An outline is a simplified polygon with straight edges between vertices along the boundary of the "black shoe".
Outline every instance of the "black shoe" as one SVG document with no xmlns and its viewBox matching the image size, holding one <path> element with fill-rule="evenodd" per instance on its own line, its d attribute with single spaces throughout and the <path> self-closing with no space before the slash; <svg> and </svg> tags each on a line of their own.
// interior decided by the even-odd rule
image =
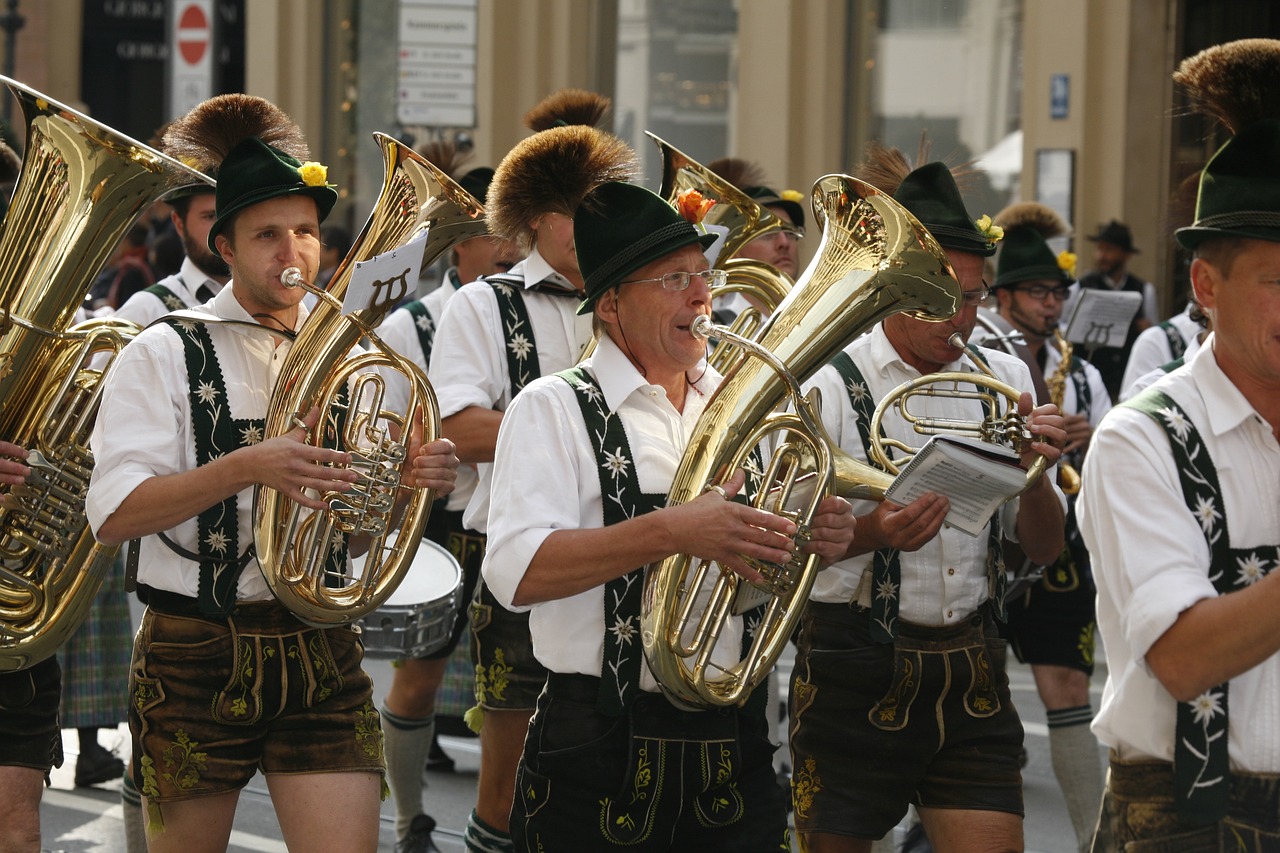
<svg viewBox="0 0 1280 853">
<path fill-rule="evenodd" d="M 455 772 L 455 762 L 441 747 L 437 738 L 433 736 L 428 757 L 425 764 L 425 770 L 429 772 L 450 773 Z"/>
<path fill-rule="evenodd" d="M 76 761 L 75 776 L 75 786 L 86 787 L 122 778 L 124 767 L 123 761 L 115 755 L 99 745 L 94 744 L 87 750 L 82 750 Z"/>
<path fill-rule="evenodd" d="M 429 815 L 421 814 L 413 818 L 408 834 L 399 840 L 395 847 L 395 853 L 440 853 L 439 849 L 431 839 L 431 833 L 436 827 L 436 822 Z"/>
<path fill-rule="evenodd" d="M 933 849 L 927 837 L 922 823 L 917 820 L 910 825 L 904 837 L 901 849 L 902 853 L 932 853 Z"/>
</svg>

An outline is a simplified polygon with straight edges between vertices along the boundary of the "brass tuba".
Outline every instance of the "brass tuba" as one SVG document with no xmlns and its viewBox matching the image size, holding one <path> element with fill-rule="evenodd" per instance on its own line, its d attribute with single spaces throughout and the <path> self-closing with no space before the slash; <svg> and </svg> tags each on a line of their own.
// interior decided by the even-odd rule
<svg viewBox="0 0 1280 853">
<path fill-rule="evenodd" d="M 325 291 L 302 282 L 300 273 L 281 275 L 286 285 L 305 286 L 319 301 L 301 328 L 280 372 L 267 413 L 265 436 L 274 437 L 295 429 L 301 416 L 318 406 L 323 416 L 305 439 L 311 443 L 339 439 L 362 478 L 350 491 L 323 495 L 329 509 L 314 513 L 277 490 L 260 485 L 254 495 L 254 528 L 257 559 L 274 595 L 302 621 L 320 628 L 348 623 L 377 608 L 392 594 L 411 566 L 435 494 L 429 489 L 413 489 L 397 536 L 392 536 L 394 506 L 407 460 L 407 434 L 416 411 L 423 411 L 426 442 L 439 436 L 438 406 L 423 371 L 381 342 L 374 331 L 388 311 L 417 284 L 407 281 L 408 262 L 398 277 L 374 282 L 371 297 L 350 310 L 342 307 L 359 265 L 395 250 L 421 252 L 422 266 L 428 265 L 458 242 L 487 233 L 483 207 L 444 173 L 394 138 L 375 132 L 386 166 L 384 186 L 369 219 Z M 330 560 L 331 551 L 350 535 L 370 537 L 370 545 L 360 575 L 351 574 L 346 560 Z M 409 401 L 402 411 L 383 409 L 384 383 L 381 371 L 401 372 L 410 384 Z M 373 342 L 370 351 L 350 356 L 362 337 Z"/>
<path fill-rule="evenodd" d="M 735 256 L 746 244 L 759 237 L 790 229 L 786 223 L 729 182 L 653 133 L 645 131 L 658 147 L 663 158 L 663 177 L 659 194 L 675 207 L 680 193 L 691 189 L 716 202 L 707 214 L 702 224 L 727 230 L 714 267 L 728 272 L 727 282 L 712 293 L 713 299 L 740 292 L 753 304 L 739 314 L 727 330 L 744 337 L 754 337 L 768 316 L 782 301 L 793 286 L 790 276 L 765 262 Z M 740 355 L 732 346 L 716 347 L 708 362 L 723 374 Z"/>
<path fill-rule="evenodd" d="M 175 182 L 210 181 L 206 176 L 9 78 L 0 79 L 21 105 L 27 125 L 26 153 L 9 209 L 0 228 L 0 436 L 28 449 L 32 472 L 25 485 L 9 490 L 0 509 L 0 672 L 26 668 L 53 654 L 79 626 L 118 550 L 96 544 L 89 529 L 84 506 L 93 462 L 88 439 L 98 407 L 102 370 L 85 367 L 96 354 L 116 354 L 136 331 L 134 324 L 108 319 L 70 326 L 90 282 L 133 221 Z"/>
<path fill-rule="evenodd" d="M 811 206 L 824 229 L 817 255 L 754 339 L 732 336 L 746 353 L 717 389 L 695 427 L 668 496 L 671 505 L 689 502 L 749 463 L 749 454 L 767 435 L 787 436 L 773 453 L 764 481 L 777 485 L 754 496 L 755 505 L 791 517 L 799 526 L 798 542 L 804 540 L 808 522 L 821 499 L 834 493 L 863 497 L 881 495 L 893 478 L 884 472 L 834 452 L 822 429 L 815 399 L 800 396 L 800 385 L 861 333 L 892 313 L 909 310 L 929 320 L 952 317 L 961 304 L 961 289 L 941 247 L 917 219 L 885 193 L 849 176 L 829 175 L 814 184 Z M 767 581 L 765 612 L 746 655 L 728 667 L 712 662 L 724 620 L 759 592 L 735 574 L 689 555 L 675 555 L 647 568 L 642 602 L 641 633 L 648 664 L 671 701 L 687 708 L 742 704 L 772 667 L 798 622 L 819 565 L 818 557 L 799 553 L 787 566 L 758 566 Z M 790 399 L 795 414 L 776 411 Z"/>
</svg>

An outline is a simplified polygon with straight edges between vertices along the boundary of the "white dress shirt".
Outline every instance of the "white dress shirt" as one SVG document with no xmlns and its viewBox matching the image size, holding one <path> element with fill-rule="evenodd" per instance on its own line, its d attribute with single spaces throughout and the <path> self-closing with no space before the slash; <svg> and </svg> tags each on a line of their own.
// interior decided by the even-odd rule
<svg viewBox="0 0 1280 853">
<path fill-rule="evenodd" d="M 385 344 L 427 373 L 428 367 L 420 342 L 417 319 L 404 307 L 391 312 L 376 331 Z M 456 267 L 450 267 L 440 285 L 419 300 L 426 309 L 431 320 L 438 329 L 446 304 L 459 288 L 456 284 Z M 474 465 L 461 465 L 458 469 L 454 490 L 446 497 L 446 508 L 452 511 L 463 511 L 474 492 L 478 476 Z M 386 388 L 384 405 L 392 411 L 402 411 L 408 403 L 408 383 L 404 376 L 396 371 L 387 370 L 382 373 Z"/>
<path fill-rule="evenodd" d="M 988 599 L 988 534 L 973 537 L 945 525 L 936 537 L 916 551 L 900 553 L 901 579 L 899 617 L 916 624 L 936 627 L 962 622 Z M 880 324 L 846 348 L 869 386 L 871 408 L 901 383 L 921 376 L 919 372 L 900 358 Z M 857 421 L 841 376 L 833 366 L 824 367 L 804 388 L 820 388 L 822 397 L 822 419 L 830 437 L 855 459 L 866 461 Z M 870 606 L 870 587 L 860 590 L 863 574 L 872 566 L 873 552 L 832 564 L 818 574 L 810 596 L 812 600 L 843 604 L 859 598 L 864 606 Z M 977 401 L 932 397 L 913 400 L 912 411 L 973 421 L 981 420 L 981 406 Z M 989 365 L 1001 380 L 1015 388 L 1031 390 L 1030 372 L 1020 359 L 999 351 L 982 349 Z M 882 421 L 886 435 L 916 448 L 926 441 L 895 413 L 889 413 Z M 1003 536 L 1015 541 L 1018 499 L 1007 502 L 1000 511 Z M 941 368 L 945 371 L 979 372 L 966 356 Z M 855 500 L 851 502 L 855 517 L 874 511 L 875 502 Z M 1055 476 L 1051 468 L 1044 476 Z"/>
<path fill-rule="evenodd" d="M 173 310 L 193 307 L 204 301 L 197 294 L 203 285 L 216 295 L 222 290 L 223 285 L 209 277 L 188 258 L 185 257 L 178 273 L 167 277 L 156 283 L 168 288 L 183 304 L 168 304 L 160 297 L 143 289 L 135 293 L 112 315 L 117 318 L 128 320 L 144 327 Z"/>
<path fill-rule="evenodd" d="M 474 406 L 494 410 L 506 410 L 511 401 L 506 332 L 492 284 L 480 281 L 464 285 L 449 301 L 438 325 L 428 373 L 444 418 Z M 522 294 L 534 334 L 541 375 L 546 376 L 575 365 L 591 336 L 591 315 L 577 316 L 578 299 L 531 291 L 526 288 L 544 282 L 572 291 L 573 287 L 565 278 L 554 271 L 536 248 L 508 274 L 523 278 L 526 289 Z M 464 517 L 465 526 L 485 533 L 488 511 L 488 489 L 486 484 L 491 463 L 478 464 L 479 479 Z"/>
<path fill-rule="evenodd" d="M 546 538 L 555 531 L 600 528 L 604 524 L 598 459 L 585 425 L 574 388 L 558 377 L 545 377 L 527 386 L 512 404 L 501 425 L 494 468 L 493 501 L 483 574 L 497 600 L 514 611 L 528 610 L 535 655 L 551 671 L 600 676 L 604 642 L 604 585 L 567 598 L 520 608 L 511 604 L 525 571 Z M 689 374 L 700 376 L 686 394 L 683 412 L 675 410 L 662 387 L 648 383 L 615 344 L 606 337 L 584 365 L 597 377 L 608 410 L 617 412 L 625 427 L 640 488 L 645 494 L 667 494 L 696 421 L 722 377 L 704 363 Z M 736 662 L 741 634 L 740 618 L 728 621 L 713 659 L 724 666 Z M 642 673 L 641 690 L 656 691 L 657 684 L 646 666 Z"/>
<path fill-rule="evenodd" d="M 192 470 L 197 467 L 184 345 L 178 333 L 164 323 L 145 330 L 121 352 L 105 381 L 101 405 L 90 441 L 96 459 L 85 509 L 95 533 L 139 484 L 150 478 Z M 237 419 L 265 417 L 272 391 L 291 343 L 242 325 L 210 323 L 205 326 L 212 338 L 227 390 L 227 415 Z M 152 587 L 196 598 L 200 566 L 173 553 L 156 535 L 142 537 L 137 580 Z M 191 310 L 258 325 L 241 306 L 229 285 L 208 303 Z M 265 600 L 272 596 L 254 559 L 242 571 L 237 586 L 237 600 Z M 253 543 L 252 511 L 254 488 L 247 488 L 237 495 L 237 519 L 240 551 Z M 198 552 L 198 520 L 192 517 L 165 533 L 181 547 Z M 308 312 L 300 307 L 296 328 L 300 328 Z"/>
<path fill-rule="evenodd" d="M 1155 382 L 1164 373 L 1158 369 L 1174 359 L 1166 330 L 1156 325 L 1141 332 L 1135 340 L 1121 382 L 1121 400 L 1128 399 Z M 1202 330 L 1201 325 L 1191 318 L 1189 308 L 1168 320 L 1185 341 L 1184 361 L 1190 361 L 1200 346 L 1199 335 Z"/>
<path fill-rule="evenodd" d="M 1118 751 L 1122 758 L 1152 757 L 1170 762 L 1173 756 L 1177 704 L 1148 668 L 1144 656 L 1186 608 L 1218 594 L 1209 578 L 1210 551 L 1202 532 L 1200 518 L 1188 509 L 1165 430 L 1147 415 L 1126 407 L 1114 408 L 1095 435 L 1084 468 L 1084 484 L 1077 507 L 1082 534 L 1091 553 L 1098 590 L 1098 621 L 1110 669 L 1093 730 L 1100 740 Z M 1223 510 L 1233 549 L 1280 544 L 1280 449 L 1269 425 L 1221 371 L 1211 345 L 1205 344 L 1187 367 L 1169 374 L 1155 385 L 1180 403 L 1195 425 L 1218 474 Z M 1230 681 L 1229 757 L 1233 768 L 1253 772 L 1280 773 L 1280 655 L 1275 655 Z"/>
</svg>

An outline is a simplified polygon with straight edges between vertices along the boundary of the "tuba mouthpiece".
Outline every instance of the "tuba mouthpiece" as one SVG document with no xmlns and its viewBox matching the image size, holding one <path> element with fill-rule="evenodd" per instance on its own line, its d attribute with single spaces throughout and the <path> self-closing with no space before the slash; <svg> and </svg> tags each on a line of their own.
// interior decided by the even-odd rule
<svg viewBox="0 0 1280 853">
<path fill-rule="evenodd" d="M 714 326 L 714 322 L 710 316 L 703 314 L 699 314 L 692 322 L 690 326 L 690 331 L 693 336 L 705 340 L 711 337 Z"/>
<path fill-rule="evenodd" d="M 952 334 L 948 339 L 948 343 L 955 348 L 962 350 L 966 348 L 966 343 L 962 336 L 958 332 Z"/>
<path fill-rule="evenodd" d="M 302 286 L 305 282 L 301 270 L 296 267 L 288 267 L 280 274 L 280 280 L 283 285 L 290 288 Z"/>
</svg>

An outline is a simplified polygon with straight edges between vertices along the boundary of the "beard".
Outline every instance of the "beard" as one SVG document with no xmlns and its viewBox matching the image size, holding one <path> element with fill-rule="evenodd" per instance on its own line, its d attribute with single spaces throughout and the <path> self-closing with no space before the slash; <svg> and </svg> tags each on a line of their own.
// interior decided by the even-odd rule
<svg viewBox="0 0 1280 853">
<path fill-rule="evenodd" d="M 187 258 L 202 272 L 211 278 L 225 280 L 230 274 L 230 269 L 223 259 L 209 250 L 208 246 L 197 241 L 184 231 L 182 235 L 182 241 Z"/>
</svg>

